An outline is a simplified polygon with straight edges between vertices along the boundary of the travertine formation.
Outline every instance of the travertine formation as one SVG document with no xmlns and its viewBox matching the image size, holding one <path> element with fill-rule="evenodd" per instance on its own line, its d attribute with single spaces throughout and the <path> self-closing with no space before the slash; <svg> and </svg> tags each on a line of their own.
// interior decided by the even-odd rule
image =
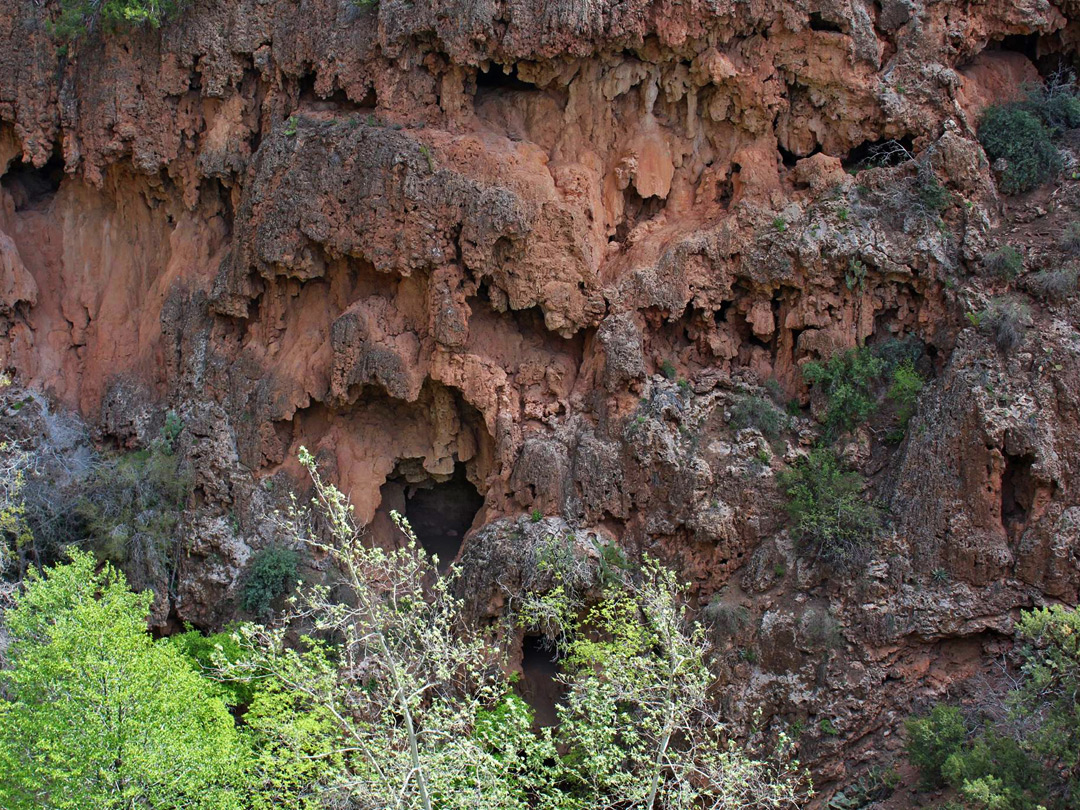
<svg viewBox="0 0 1080 810">
<path fill-rule="evenodd" d="M 367 8 L 342 0 L 197 0 L 163 29 L 90 36 L 60 55 L 46 28 L 52 5 L 0 0 L 0 358 L 20 383 L 81 414 L 103 439 L 134 447 L 154 435 L 168 407 L 183 417 L 182 451 L 194 470 L 176 593 L 154 615 L 211 628 L 236 614 L 236 587 L 251 553 L 275 539 L 267 513 L 279 502 L 303 443 L 351 496 L 361 520 L 384 526 L 386 481 L 446 481 L 460 465 L 485 501 L 461 550 L 480 616 L 500 610 L 499 586 L 484 600 L 483 570 L 519 571 L 538 530 L 523 516 L 537 509 L 552 525 L 663 558 L 694 583 L 693 597 L 747 615 L 724 642 L 718 665 L 730 717 L 803 724 L 802 754 L 825 787 L 882 758 L 911 702 L 962 683 L 1003 647 L 1015 610 L 1048 599 L 1076 600 L 1080 581 L 1080 342 L 1077 299 L 1034 306 L 1026 341 L 1006 354 L 968 321 L 1003 282 L 974 276 L 981 257 L 1004 239 L 1056 262 L 1045 235 L 1062 230 L 1080 204 L 1072 182 L 1005 206 L 974 132 L 980 109 L 1069 62 L 1078 34 L 1073 1 L 653 0 L 386 0 Z M 795 553 L 774 476 L 813 442 L 823 402 L 804 385 L 799 365 L 851 346 L 918 340 L 930 381 L 902 444 L 884 442 L 884 421 L 861 427 L 841 448 L 892 515 L 868 570 L 840 578 Z M 928 165 L 956 202 L 939 218 L 910 203 L 913 161 L 862 167 L 873 146 L 893 139 Z M 802 407 L 779 444 L 730 423 L 734 403 L 770 382 L 773 396 Z"/>
</svg>

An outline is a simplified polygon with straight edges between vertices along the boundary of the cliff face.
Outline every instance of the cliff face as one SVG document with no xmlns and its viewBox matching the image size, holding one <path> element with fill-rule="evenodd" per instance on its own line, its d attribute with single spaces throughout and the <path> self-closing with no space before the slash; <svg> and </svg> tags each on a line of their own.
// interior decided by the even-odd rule
<svg viewBox="0 0 1080 810">
<path fill-rule="evenodd" d="M 381 2 L 376 9 L 328 0 L 197 1 L 163 29 L 87 38 L 60 57 L 45 28 L 50 5 L 0 0 L 0 358 L 20 382 L 83 414 L 103 437 L 133 446 L 153 435 L 163 408 L 179 412 L 194 479 L 175 594 L 158 602 L 155 615 L 212 627 L 234 615 L 237 583 L 252 552 L 274 540 L 267 520 L 302 443 L 314 451 L 378 538 L 389 538 L 385 511 L 433 482 L 475 489 L 483 501 L 461 550 L 475 580 L 478 613 L 498 610 L 497 572 L 512 570 L 513 537 L 529 535 L 533 510 L 677 565 L 702 605 L 712 599 L 748 615 L 727 641 L 720 666 L 730 715 L 803 722 L 803 756 L 826 782 L 879 757 L 914 698 L 939 693 L 980 672 L 1005 643 L 1014 611 L 1047 598 L 1077 600 L 1080 539 L 1080 362 L 1077 299 L 1035 306 L 1025 342 L 1007 354 L 967 321 L 1003 283 L 973 275 L 981 257 L 1006 238 L 1040 261 L 1060 261 L 1051 239 L 1080 207 L 1074 182 L 1004 207 L 973 131 L 980 110 L 1071 60 L 1078 32 L 1072 0 L 966 4 L 917 0 L 697 2 Z M 808 394 L 799 365 L 864 342 L 879 345 L 892 338 L 918 341 L 930 380 L 902 444 L 884 442 L 882 424 L 862 426 L 842 448 L 892 516 L 868 570 L 839 578 L 794 552 L 774 474 L 813 441 L 822 403 Z M 772 379 L 772 396 L 803 406 L 779 444 L 731 423 L 733 406 Z M 913 160 L 855 170 L 876 144 L 893 140 L 925 162 L 956 202 L 940 216 L 912 202 Z"/>
</svg>

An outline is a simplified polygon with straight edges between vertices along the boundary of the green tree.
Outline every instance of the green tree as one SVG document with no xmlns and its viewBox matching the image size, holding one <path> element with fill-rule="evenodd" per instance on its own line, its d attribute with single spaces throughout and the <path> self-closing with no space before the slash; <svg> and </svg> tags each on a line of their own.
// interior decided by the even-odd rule
<svg viewBox="0 0 1080 810">
<path fill-rule="evenodd" d="M 1018 637 L 1025 645 L 1022 650 L 1023 659 L 1021 684 L 1012 697 L 1022 715 L 1035 719 L 1030 741 L 1034 750 L 1068 779 L 1074 798 L 1080 798 L 1080 611 L 1059 605 L 1023 612 L 1017 626 Z"/>
<path fill-rule="evenodd" d="M 782 735 L 776 755 L 757 760 L 728 738 L 709 694 L 713 679 L 706 663 L 711 644 L 704 626 L 688 618 L 683 589 L 673 572 L 648 559 L 642 569 L 609 585 L 604 599 L 583 613 L 566 610 L 563 590 L 537 605 L 536 613 L 546 625 L 553 616 L 579 616 L 570 628 L 564 628 L 567 698 L 559 710 L 558 744 L 567 751 L 561 776 L 567 796 L 564 806 L 589 810 L 600 807 L 655 808 L 794 808 L 805 795 L 798 762 L 789 758 L 788 741 Z"/>
<path fill-rule="evenodd" d="M 523 703 L 509 696 L 505 649 L 494 635 L 477 631 L 463 620 L 461 601 L 451 593 L 455 574 L 440 575 L 436 561 L 420 548 L 407 523 L 395 515 L 407 542 L 393 551 L 367 545 L 344 495 L 318 475 L 312 456 L 302 449 L 301 458 L 315 484 L 316 518 L 328 530 L 330 542 L 323 542 L 306 512 L 293 508 L 289 528 L 300 539 L 330 559 L 341 578 L 339 589 L 317 586 L 299 591 L 289 620 L 305 624 L 334 645 L 307 638 L 291 645 L 286 628 L 245 627 L 240 635 L 250 654 L 243 662 L 222 662 L 226 676 L 261 683 L 246 720 L 256 735 L 260 806 L 314 806 L 319 797 L 335 796 L 355 808 L 471 808 L 496 810 L 534 807 L 530 797 L 540 792 L 539 783 L 556 753 L 548 738 L 531 733 L 532 714 Z"/>
<path fill-rule="evenodd" d="M 54 567 L 42 577 L 33 576 L 5 618 L 11 642 L 7 655 L 7 669 L 0 671 L 0 805 L 8 810 L 48 807 L 57 810 L 127 810 L 138 807 L 225 810 L 241 807 L 239 787 L 246 749 L 218 692 L 167 642 L 155 642 L 147 635 L 145 622 L 152 594 L 131 592 L 122 575 L 109 565 L 98 571 L 91 555 L 74 551 L 71 563 Z"/>
</svg>

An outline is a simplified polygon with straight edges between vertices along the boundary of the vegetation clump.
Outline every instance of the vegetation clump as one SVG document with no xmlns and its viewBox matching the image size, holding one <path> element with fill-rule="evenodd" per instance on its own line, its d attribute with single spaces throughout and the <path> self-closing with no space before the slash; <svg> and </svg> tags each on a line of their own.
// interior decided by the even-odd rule
<svg viewBox="0 0 1080 810">
<path fill-rule="evenodd" d="M 113 31 L 129 26 L 146 25 L 157 28 L 180 12 L 189 0 L 61 0 L 59 14 L 51 26 L 54 37 L 63 41 L 74 40 L 85 34 L 101 29 Z"/>
<path fill-rule="evenodd" d="M 791 468 L 779 474 L 779 483 L 788 498 L 787 510 L 794 525 L 794 532 L 806 550 L 827 563 L 840 568 L 847 568 L 864 559 L 881 523 L 881 517 L 878 508 L 866 500 L 862 493 L 864 482 L 859 474 L 845 468 L 829 448 L 816 448 Z"/>
<path fill-rule="evenodd" d="M 1031 293 L 1047 301 L 1054 302 L 1063 301 L 1076 291 L 1079 273 L 1076 267 L 1066 267 L 1055 269 L 1046 269 L 1032 275 L 1027 281 L 1027 287 Z"/>
<path fill-rule="evenodd" d="M 214 684 L 202 677 L 172 645 L 153 642 L 144 625 L 153 595 L 132 593 L 121 574 L 107 564 L 99 570 L 92 556 L 75 551 L 70 564 L 57 566 L 40 578 L 33 575 L 5 618 L 11 641 L 0 677 L 0 803 L 6 810 L 29 810 L 46 806 L 60 810 L 154 808 L 165 810 L 222 810 L 240 806 L 243 771 L 248 758 L 247 748 Z"/>
<path fill-rule="evenodd" d="M 977 322 L 981 329 L 989 333 L 1000 350 L 1007 353 L 1015 349 L 1023 340 L 1030 317 L 1030 310 L 1024 303 L 1013 296 L 994 298 L 990 304 L 977 318 Z"/>
<path fill-rule="evenodd" d="M 299 562 L 299 556 L 296 551 L 288 548 L 273 546 L 259 551 L 254 556 L 247 572 L 242 591 L 241 605 L 245 611 L 252 614 L 262 616 L 268 613 L 274 600 L 284 595 L 296 581 Z"/>
<path fill-rule="evenodd" d="M 1005 164 L 1000 181 L 1002 192 L 1010 195 L 1029 191 L 1048 181 L 1062 168 L 1063 161 L 1053 139 L 1063 130 L 1080 126 L 1080 102 L 1072 75 L 1053 78 L 1045 87 L 1031 88 L 1024 100 L 990 105 L 984 112 L 978 126 L 978 137 L 991 161 L 1003 160 Z"/>
<path fill-rule="evenodd" d="M 908 718 L 906 749 L 910 762 L 919 769 L 926 790 L 946 786 L 956 790 L 960 802 L 947 805 L 958 810 L 1062 810 L 1075 807 L 1080 795 L 1080 726 L 1076 696 L 1080 690 L 1080 611 L 1060 605 L 1023 612 L 1017 625 L 1020 665 L 1016 685 L 1001 702 L 980 718 L 976 712 L 969 717 L 957 707 L 938 704 L 927 715 Z"/>
<path fill-rule="evenodd" d="M 1019 250 L 1012 246 L 1007 245 L 988 254 L 983 260 L 984 268 L 991 274 L 1004 280 L 1010 280 L 1016 278 L 1023 270 L 1023 257 Z"/>
<path fill-rule="evenodd" d="M 807 382 L 823 391 L 828 399 L 825 420 L 827 434 L 832 437 L 851 429 L 868 418 L 877 409 L 877 401 L 873 390 L 885 367 L 885 362 L 865 346 L 837 353 L 824 362 L 808 362 L 802 368 L 803 377 Z"/>
</svg>

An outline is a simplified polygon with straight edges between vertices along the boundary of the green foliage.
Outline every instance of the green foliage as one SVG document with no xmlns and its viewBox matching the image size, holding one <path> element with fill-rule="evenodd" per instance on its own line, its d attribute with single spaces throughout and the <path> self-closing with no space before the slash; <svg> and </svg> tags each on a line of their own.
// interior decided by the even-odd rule
<svg viewBox="0 0 1080 810">
<path fill-rule="evenodd" d="M 1006 160 L 1006 167 L 1001 177 L 1001 189 L 1006 194 L 1022 193 L 1042 185 L 1061 169 L 1063 159 L 1053 142 L 1054 135 L 1063 129 L 1080 126 L 1080 101 L 1070 76 L 1053 80 L 1044 87 L 1031 88 L 1025 100 L 991 105 L 984 111 L 978 127 L 978 135 L 991 161 Z"/>
<path fill-rule="evenodd" d="M 981 810 L 1034 810 L 1043 806 L 1045 795 L 1041 777 L 1041 770 L 1014 739 L 1004 737 L 991 730 L 983 730 L 971 741 L 952 753 L 942 766 L 941 771 L 945 783 L 957 789 L 969 807 Z"/>
<path fill-rule="evenodd" d="M 989 253 L 983 260 L 983 264 L 986 270 L 993 275 L 1002 279 L 1009 280 L 1016 278 L 1024 269 L 1022 253 L 1010 244 Z"/>
<path fill-rule="evenodd" d="M 845 469 L 832 451 L 826 448 L 817 448 L 791 468 L 778 475 L 779 484 L 788 498 L 787 510 L 794 525 L 794 532 L 806 550 L 827 563 L 843 568 L 852 566 L 864 557 L 881 523 L 878 509 L 863 498 L 863 480 L 856 472 Z"/>
<path fill-rule="evenodd" d="M 137 25 L 147 25 L 156 28 L 180 12 L 189 0 L 60 0 L 58 17 L 51 23 L 51 30 L 54 36 L 63 41 L 73 40 L 100 27 L 110 32 Z"/>
<path fill-rule="evenodd" d="M 677 368 L 669 359 L 665 359 L 661 365 L 661 372 L 666 379 L 673 380 L 677 377 Z"/>
<path fill-rule="evenodd" d="M 915 368 L 912 360 L 905 360 L 894 368 L 892 375 L 892 382 L 888 391 L 887 396 L 897 405 L 897 413 L 902 430 L 906 430 L 907 425 L 916 408 L 918 396 L 924 385 L 924 381 Z"/>
<path fill-rule="evenodd" d="M 790 418 L 779 409 L 775 405 L 771 400 L 762 397 L 749 395 L 742 395 L 737 397 L 732 407 L 729 423 L 733 429 L 740 430 L 751 428 L 757 429 L 765 438 L 771 441 L 779 438 L 781 434 L 790 424 Z"/>
<path fill-rule="evenodd" d="M 865 282 L 867 274 L 867 269 L 865 264 L 857 258 L 851 257 L 847 270 L 845 274 L 845 284 L 848 290 L 853 290 L 857 288 L 861 290 L 865 288 Z"/>
<path fill-rule="evenodd" d="M 1003 736 L 988 728 L 977 730 L 969 729 L 959 708 L 938 703 L 926 717 L 910 717 L 906 722 L 907 741 L 906 746 L 909 759 L 920 771 L 924 788 L 934 788 L 947 785 L 956 789 L 963 802 L 963 806 L 972 810 L 1036 810 L 1047 798 L 1038 764 L 1032 760 L 1016 740 Z"/>
<path fill-rule="evenodd" d="M 937 704 L 927 717 L 909 717 L 905 724 L 907 736 L 906 749 L 909 760 L 919 770 L 925 787 L 935 787 L 944 783 L 943 767 L 949 758 L 960 749 L 967 738 L 967 730 L 962 713 L 955 707 Z"/>
<path fill-rule="evenodd" d="M 790 760 L 789 742 L 782 736 L 776 752 L 758 760 L 724 738 L 723 729 L 711 706 L 709 691 L 713 679 L 705 662 L 710 646 L 704 626 L 688 619 L 683 590 L 673 574 L 647 558 L 636 574 L 607 589 L 603 600 L 572 619 L 573 627 L 567 628 L 564 665 L 567 696 L 559 711 L 558 742 L 564 750 L 562 779 L 569 801 L 561 806 L 585 809 L 620 806 L 640 808 L 737 807 L 776 808 L 793 806 L 800 796 L 798 763 Z"/>
<path fill-rule="evenodd" d="M 823 391 L 828 399 L 825 421 L 827 435 L 832 437 L 853 428 L 874 413 L 877 407 L 874 388 L 885 367 L 884 361 L 877 357 L 866 346 L 835 353 L 827 362 L 809 362 L 802 366 L 803 378 L 810 384 Z"/>
<path fill-rule="evenodd" d="M 1065 774 L 1074 798 L 1080 798 L 1080 702 L 1077 698 L 1080 693 L 1080 611 L 1059 605 L 1023 612 L 1017 626 L 1018 637 L 1024 643 L 1021 685 L 1013 696 L 1016 707 L 1024 714 L 1037 720 L 1031 738 L 1032 748 L 1059 771 Z"/>
<path fill-rule="evenodd" d="M 162 440 L 165 444 L 166 451 L 171 454 L 176 451 L 178 441 L 183 429 L 183 423 L 178 414 L 174 410 L 169 410 L 166 414 L 160 435 Z"/>
<path fill-rule="evenodd" d="M 209 678 L 214 678 L 218 670 L 218 663 L 222 661 L 233 663 L 239 661 L 245 653 L 235 632 L 231 630 L 205 635 L 189 627 L 184 633 L 176 634 L 168 638 L 168 643 L 189 661 L 195 671 L 203 674 Z M 239 681 L 221 680 L 215 684 L 221 688 L 222 697 L 229 706 L 242 707 L 249 705 L 253 701 L 256 691 L 252 684 Z"/>
<path fill-rule="evenodd" d="M 98 572 L 92 557 L 75 551 L 71 564 L 56 566 L 42 578 L 33 577 L 6 619 L 12 642 L 7 654 L 9 665 L 0 676 L 0 806 L 12 810 L 48 807 L 57 810 L 125 810 L 136 807 L 230 810 L 241 806 L 242 769 L 246 762 L 246 749 L 223 702 L 211 684 L 197 674 L 171 644 L 151 641 L 144 626 L 152 595 L 131 593 L 122 575 L 108 565 Z"/>
<path fill-rule="evenodd" d="M 530 514 L 530 518 L 531 522 L 535 523 L 539 523 L 542 519 L 543 515 L 540 509 L 534 508 Z"/>
<path fill-rule="evenodd" d="M 296 580 L 299 563 L 299 555 L 292 549 L 281 547 L 270 547 L 256 552 L 247 571 L 242 591 L 241 605 L 246 612 L 262 616 L 269 612 L 274 600 L 287 593 Z"/>
</svg>

